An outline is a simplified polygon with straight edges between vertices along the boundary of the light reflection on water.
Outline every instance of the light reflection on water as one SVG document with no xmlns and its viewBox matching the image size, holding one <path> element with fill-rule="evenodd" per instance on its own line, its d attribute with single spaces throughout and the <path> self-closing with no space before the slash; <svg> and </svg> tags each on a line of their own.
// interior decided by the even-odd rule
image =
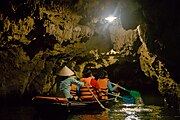
<svg viewBox="0 0 180 120">
<path fill-rule="evenodd" d="M 90 113 L 72 115 L 72 116 L 67 119 L 70 120 L 180 120 L 180 115 L 178 111 L 174 111 L 172 110 L 167 111 L 164 107 L 151 105 L 139 106 L 128 106 L 116 103 L 109 111 L 105 111 L 103 112 L 98 114 L 94 114 Z"/>
<path fill-rule="evenodd" d="M 119 103 L 115 103 L 117 104 L 113 104 L 111 108 L 109 110 L 101 112 L 87 112 L 71 114 L 65 115 L 66 114 L 56 113 L 39 113 L 32 108 L 33 107 L 28 105 L 24 106 L 5 106 L 0 108 L 0 120 L 180 120 L 180 115 L 178 111 L 168 110 L 161 106 L 155 105 L 135 106 L 123 105 Z"/>
</svg>

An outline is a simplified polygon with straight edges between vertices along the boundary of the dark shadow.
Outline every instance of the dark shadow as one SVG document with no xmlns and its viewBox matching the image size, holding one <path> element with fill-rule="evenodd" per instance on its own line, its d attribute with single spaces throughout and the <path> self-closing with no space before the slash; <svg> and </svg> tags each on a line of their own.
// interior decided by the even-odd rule
<svg viewBox="0 0 180 120">
<path fill-rule="evenodd" d="M 34 18 L 35 24 L 34 26 L 37 26 L 31 31 L 30 31 L 26 37 L 29 40 L 31 40 L 31 43 L 25 46 L 23 46 L 23 48 L 24 50 L 31 59 L 40 51 L 45 51 L 47 49 L 53 50 L 54 44 L 57 43 L 56 38 L 54 35 L 50 35 L 49 33 L 46 33 L 46 28 L 44 26 L 44 22 L 45 20 L 49 21 L 48 17 L 47 19 L 47 14 L 43 14 L 43 19 L 39 20 L 38 15 L 37 15 L 35 20 Z"/>
</svg>

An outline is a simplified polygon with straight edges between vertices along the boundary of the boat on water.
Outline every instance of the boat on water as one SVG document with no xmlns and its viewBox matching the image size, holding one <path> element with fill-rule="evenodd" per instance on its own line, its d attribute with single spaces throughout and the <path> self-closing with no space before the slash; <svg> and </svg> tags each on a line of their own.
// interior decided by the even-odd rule
<svg viewBox="0 0 180 120">
<path fill-rule="evenodd" d="M 68 101 L 68 99 L 64 98 L 57 97 L 45 96 L 36 96 L 32 98 L 32 102 L 35 109 L 40 110 L 46 111 L 47 110 L 52 111 L 50 110 L 55 110 L 63 112 L 80 112 L 92 110 L 95 111 L 102 111 L 105 109 L 100 105 L 102 105 L 107 108 L 109 107 L 110 102 L 113 102 L 115 98 L 110 98 L 106 100 L 102 100 L 96 101 L 98 100 L 84 101 L 77 100 L 73 101 Z"/>
</svg>

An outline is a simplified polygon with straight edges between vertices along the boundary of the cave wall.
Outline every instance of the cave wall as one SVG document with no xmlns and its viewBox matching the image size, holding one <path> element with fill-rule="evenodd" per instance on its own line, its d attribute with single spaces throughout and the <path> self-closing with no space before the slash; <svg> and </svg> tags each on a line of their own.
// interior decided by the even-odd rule
<svg viewBox="0 0 180 120">
<path fill-rule="evenodd" d="M 140 63 L 141 69 L 145 74 L 145 75 L 149 77 L 153 80 L 157 80 L 158 82 L 158 88 L 160 92 L 165 99 L 167 101 L 168 101 L 169 106 L 173 108 L 179 108 L 179 92 L 180 88 L 179 84 L 176 83 L 172 77 L 171 77 L 169 72 L 167 68 L 166 68 L 164 63 L 158 59 L 157 55 L 155 54 L 150 53 L 148 49 L 146 44 L 145 43 L 146 38 L 145 29 L 147 27 L 143 26 L 138 26 L 138 28 L 137 28 L 139 32 L 141 43 L 142 41 L 142 44 L 138 51 L 140 55 Z"/>
<path fill-rule="evenodd" d="M 127 58 L 136 53 L 133 49 L 133 44 L 136 40 L 138 41 L 137 31 L 131 30 L 126 31 L 122 28 L 120 23 L 113 25 L 107 25 L 103 22 L 95 22 L 96 20 L 91 21 L 84 16 L 85 13 L 79 14 L 67 6 L 67 3 L 56 4 L 55 2 L 50 4 L 48 3 L 41 4 L 37 1 L 34 3 L 27 1 L 23 6 L 21 2 L 13 2 L 7 1 L 8 12 L 1 10 L 1 35 L 0 33 L 1 41 L 0 43 L 1 47 L 0 57 L 1 63 L 0 62 L 1 69 L 1 97 L 10 97 L 26 95 L 32 95 L 43 94 L 48 91 L 55 81 L 57 71 L 66 65 L 76 72 L 78 78 L 82 76 L 82 72 L 85 66 L 90 63 L 95 64 L 97 68 L 106 67 L 118 61 L 123 57 L 128 56 Z M 32 10 L 26 9 L 27 4 L 33 6 Z M 92 9 L 87 8 L 88 15 Z M 23 15 L 18 11 L 24 9 Z M 122 38 L 120 39 L 117 35 L 121 33 Z M 113 48 L 117 50 L 119 55 L 115 55 L 116 53 Z M 122 41 L 116 48 L 116 43 Z M 96 4 L 89 7 L 95 7 L 98 5 Z M 124 57 L 121 61 L 127 61 Z M 121 46 L 126 46 L 121 50 Z M 83 8 L 77 8 L 78 10 Z"/>
<path fill-rule="evenodd" d="M 134 29 L 134 27 L 138 26 L 137 28 L 139 32 L 140 42 L 141 40 L 142 44 L 139 48 L 138 52 L 141 54 L 139 58 L 142 71 L 144 71 L 145 75 L 150 77 L 153 81 L 154 80 L 158 81 L 158 88 L 161 93 L 170 107 L 174 107 L 179 108 L 180 104 L 179 95 L 180 86 L 179 88 L 179 54 L 180 56 L 179 49 L 179 34 L 178 36 L 179 28 L 179 22 L 180 17 L 179 12 L 178 1 L 174 0 L 175 1 L 170 1 L 166 0 L 162 1 L 146 0 L 139 0 L 135 1 L 124 1 L 121 8 L 122 12 L 122 25 L 124 29 Z"/>
<path fill-rule="evenodd" d="M 132 63 L 136 62 L 140 62 L 139 66 L 140 66 L 145 75 L 158 82 L 159 86 L 159 90 L 163 96 L 167 99 L 170 106 L 177 106 L 180 96 L 178 80 L 179 76 L 178 67 L 178 58 L 179 53 L 176 41 L 178 38 L 177 32 L 179 16 L 176 14 L 175 16 L 171 17 L 172 12 L 177 10 L 176 2 L 171 2 L 170 9 L 166 9 L 169 7 L 167 1 L 161 2 L 146 1 L 136 0 L 132 1 L 128 0 L 112 0 L 114 1 L 108 0 L 93 0 L 87 1 L 79 0 L 70 0 L 66 1 L 62 0 L 57 1 L 55 0 L 50 1 L 46 0 L 41 1 L 37 0 L 18 1 L 8 0 L 1 5 L 0 14 L 0 70 L 1 74 L 0 87 L 0 97 L 10 97 L 26 95 L 30 96 L 44 94 L 49 90 L 55 81 L 57 71 L 66 65 L 76 72 L 78 78 L 82 77 L 82 71 L 87 64 L 94 64 L 96 68 L 105 68 L 116 63 L 122 64 L 128 62 Z M 103 18 L 110 13 L 111 12 L 121 18 L 112 23 L 107 23 Z M 162 22 L 167 18 L 168 21 Z M 168 15 L 165 14 L 167 11 Z"/>
</svg>

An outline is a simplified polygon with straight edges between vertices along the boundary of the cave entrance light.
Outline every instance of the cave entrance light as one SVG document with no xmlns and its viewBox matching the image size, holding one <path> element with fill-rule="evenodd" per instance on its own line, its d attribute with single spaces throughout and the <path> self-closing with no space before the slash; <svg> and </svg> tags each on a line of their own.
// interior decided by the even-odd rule
<svg viewBox="0 0 180 120">
<path fill-rule="evenodd" d="M 104 19 L 108 21 L 108 22 L 112 22 L 116 19 L 118 18 L 113 16 L 109 16 Z"/>
</svg>

